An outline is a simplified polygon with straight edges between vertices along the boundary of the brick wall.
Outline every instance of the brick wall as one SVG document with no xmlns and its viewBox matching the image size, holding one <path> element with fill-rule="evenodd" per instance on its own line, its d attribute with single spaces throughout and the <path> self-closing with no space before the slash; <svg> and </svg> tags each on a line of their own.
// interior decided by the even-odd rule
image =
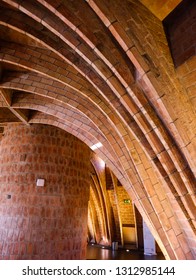
<svg viewBox="0 0 196 280">
<path fill-rule="evenodd" d="M 121 187 L 117 187 L 117 193 L 118 199 L 120 210 L 122 224 L 135 224 L 134 214 L 133 212 L 133 208 L 131 200 L 130 200 L 130 204 L 125 204 L 124 201 L 125 200 L 130 198 L 125 189 L 124 188 L 124 187 L 119 186 Z"/>
<path fill-rule="evenodd" d="M 195 19 L 196 7 L 196 2 L 192 0 L 184 1 L 164 20 L 164 23 L 168 37 L 168 38 L 173 59 L 176 67 L 180 65 L 188 59 L 196 54 L 196 38 L 195 34 L 196 30 L 196 23 Z"/>
<path fill-rule="evenodd" d="M 185 90 L 194 111 L 195 110 L 196 112 L 196 78 L 195 80 L 196 74 L 196 56 L 190 57 L 187 61 L 182 64 L 176 69 L 177 75 L 181 83 Z"/>
<path fill-rule="evenodd" d="M 24 126 L 22 125 L 8 125 L 5 130 L 0 146 L 0 247 L 0 259 L 81 259 L 85 258 L 87 231 L 87 211 L 89 195 L 89 148 L 83 143 L 73 136 L 57 128 L 41 125 Z M 45 187 L 36 187 L 36 181 L 39 177 L 45 179 Z"/>
<path fill-rule="evenodd" d="M 117 200 L 115 191 L 114 189 L 112 190 L 108 190 L 107 192 L 109 197 L 112 210 L 112 212 L 111 210 L 113 217 L 112 215 L 113 220 L 112 235 L 112 241 L 119 241 L 117 242 L 121 243 L 121 236 L 120 227 L 119 212 L 119 208 L 117 204 Z"/>
<path fill-rule="evenodd" d="M 123 239 L 125 244 L 131 243 L 132 244 L 136 244 L 136 240 L 135 223 L 135 219 L 134 215 L 132 202 L 128 194 L 124 188 L 125 187 L 119 186 L 117 186 L 116 189 L 118 200 L 120 213 L 122 225 Z M 128 200 L 126 199 L 130 199 L 130 203 L 125 204 L 124 200 Z"/>
</svg>

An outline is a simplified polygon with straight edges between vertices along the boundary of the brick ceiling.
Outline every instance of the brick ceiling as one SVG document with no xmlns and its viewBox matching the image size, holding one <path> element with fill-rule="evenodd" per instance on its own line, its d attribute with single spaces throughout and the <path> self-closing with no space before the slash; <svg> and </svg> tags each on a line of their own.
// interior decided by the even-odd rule
<svg viewBox="0 0 196 280">
<path fill-rule="evenodd" d="M 142 214 L 149 219 L 150 210 L 155 200 L 150 202 L 147 197 L 149 184 L 151 193 L 157 196 L 155 189 L 160 189 L 164 186 L 170 190 L 172 197 L 188 194 L 184 201 L 179 201 L 179 206 L 185 218 L 188 211 L 184 209 L 188 206 L 189 226 L 193 229 L 194 204 L 192 195 L 195 187 L 193 178 L 194 160 L 188 153 L 194 148 L 190 144 L 194 136 L 191 126 L 193 122 L 188 103 L 182 100 L 176 104 L 182 89 L 176 79 L 169 50 L 159 15 L 155 16 L 143 5 L 137 1 L 119 0 L 112 1 L 90 0 L 85 1 L 55 0 L 6 0 L 0 2 L 0 79 L 0 123 L 2 128 L 8 121 L 13 122 L 19 121 L 27 124 L 38 123 L 54 125 L 63 129 L 78 137 L 90 147 L 100 141 L 103 146 L 96 152 L 106 163 L 125 187 Z M 158 6 L 154 7 L 150 1 L 141 1 L 157 14 Z"/>
<path fill-rule="evenodd" d="M 13 28 L 14 26 L 10 28 L 7 23 L 0 25 L 0 32 L 2 40 L 8 42 L 13 42 L 19 45 L 22 44 L 30 47 L 46 49 L 48 48 L 41 42 L 22 32 Z M 11 92 L 5 94 L 5 91 L 1 91 L 0 100 L 1 108 L 6 107 L 11 109 L 11 113 L 10 111 L 9 114 L 7 109 L 2 109 L 0 115 L 1 113 L 0 123 L 5 125 L 7 121 L 13 122 L 22 121 L 26 123 L 30 115 L 29 110 L 25 110 L 21 109 L 16 111 L 15 109 L 10 107 L 11 98 L 7 96 L 12 96 Z M 165 1 L 155 0 L 156 1 L 148 0 L 140 0 L 140 2 L 154 14 L 158 18 L 162 20 L 183 0 L 169 0 Z M 6 62 L 2 61 L 0 71 L 0 76 L 2 80 L 3 74 L 5 76 L 7 72 L 26 72 L 30 71 L 25 69 L 24 65 L 20 65 L 17 63 L 12 64 L 10 61 Z M 23 1 L 1 1 L 1 10 L 5 9 L 9 15 L 11 10 L 16 12 L 16 7 Z M 27 10 L 23 13 L 28 15 L 32 8 L 37 5 L 35 1 L 31 1 L 27 6 Z M 75 7 L 69 10 L 71 16 L 71 10 L 74 11 Z M 21 5 L 20 11 L 25 11 Z M 38 10 L 41 6 L 40 4 L 36 10 Z M 40 15 L 40 20 L 37 18 L 38 22 L 42 19 Z M 61 2 L 56 0 L 57 4 Z M 41 3 L 44 1 L 36 1 Z M 29 15 L 33 18 L 33 14 Z M 66 31 L 71 33 L 70 30 Z M 11 5 L 7 5 L 6 2 Z M 101 64 L 100 67 L 104 67 Z M 74 33 L 73 37 L 76 35 Z M 33 70 L 30 68 L 31 72 Z M 26 6 L 25 4 L 22 5 Z"/>
</svg>

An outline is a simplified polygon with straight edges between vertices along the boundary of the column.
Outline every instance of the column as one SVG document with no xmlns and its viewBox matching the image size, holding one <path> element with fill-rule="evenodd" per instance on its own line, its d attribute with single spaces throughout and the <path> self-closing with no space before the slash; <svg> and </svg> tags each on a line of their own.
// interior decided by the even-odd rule
<svg viewBox="0 0 196 280">
<path fill-rule="evenodd" d="M 85 259 L 87 236 L 87 217 L 90 183 L 89 179 L 90 159 L 90 149 L 82 142 L 72 135 L 60 129 L 51 126 L 36 124 L 29 126 L 14 124 L 8 124 L 5 128 L 3 137 L 0 143 L 0 259 Z"/>
</svg>

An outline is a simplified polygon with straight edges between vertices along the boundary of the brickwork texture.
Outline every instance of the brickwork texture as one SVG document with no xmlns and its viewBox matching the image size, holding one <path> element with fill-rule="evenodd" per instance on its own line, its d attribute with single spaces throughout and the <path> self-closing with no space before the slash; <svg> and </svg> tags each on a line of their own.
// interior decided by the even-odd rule
<svg viewBox="0 0 196 280">
<path fill-rule="evenodd" d="M 8 125 L 5 130 L 3 138 L 0 147 L 0 198 L 0 259 L 85 259 L 87 232 L 87 212 L 89 196 L 89 148 L 79 140 L 73 136 L 57 128 L 51 126 L 35 125 L 30 126 L 18 125 Z M 37 179 L 44 179 L 46 184 L 42 187 L 36 185 Z"/>
<path fill-rule="evenodd" d="M 30 0 L 26 1 L 12 0 L 2 0 L 0 4 L 0 122 L 0 127 L 6 132 L 6 124 L 15 122 L 24 124 L 28 126 L 33 124 L 50 125 L 76 136 L 90 148 L 95 147 L 94 152 L 112 172 L 121 184 L 151 231 L 166 259 L 196 259 L 196 177 L 196 160 L 195 76 L 195 61 L 193 55 L 177 67 L 174 63 L 162 20 L 179 4 L 188 1 L 168 0 L 164 1 L 138 0 L 79 0 L 75 1 L 65 0 Z M 94 233 L 94 238 L 108 244 L 115 238 L 122 237 L 122 226 L 119 204 L 114 205 L 116 181 L 112 187 L 109 172 L 103 173 L 102 167 L 90 158 L 95 170 L 90 179 L 91 189 L 89 207 L 91 220 L 88 232 Z M 3 162 L 1 167 L 1 183 L 5 189 L 0 206 L 3 211 L 13 211 L 11 202 L 23 197 L 23 189 L 19 186 L 20 197 L 14 195 L 8 200 L 5 195 L 12 195 L 10 182 L 24 184 L 24 179 L 35 182 L 36 178 L 28 174 L 32 162 L 25 164 L 26 160 L 36 161 L 39 156 L 26 156 L 28 145 L 15 145 L 12 152 L 5 155 L 5 136 L 0 136 L 2 154 L 10 163 L 10 167 Z M 182 26 L 177 38 L 173 36 L 175 45 L 185 54 L 188 49 L 193 47 L 193 37 L 195 25 L 192 10 L 185 9 L 177 24 Z M 72 239 L 66 244 L 70 249 L 70 258 L 75 258 L 77 249 L 83 257 L 84 243 L 75 248 Z M 63 176 L 58 175 L 58 180 L 50 173 L 51 179 L 55 181 L 47 190 L 48 178 L 46 182 L 46 190 L 53 192 L 56 181 L 62 183 Z M 73 183 L 76 170 L 69 166 L 67 180 Z M 63 173 L 62 157 L 56 148 L 56 163 Z M 187 29 L 190 40 L 181 38 L 187 20 L 191 20 Z M 42 163 L 43 169 L 57 174 L 56 168 L 47 163 Z M 28 252 L 34 250 L 26 236 L 25 253 L 28 259 Z M 6 248 L 6 241 L 3 245 L 3 256 L 8 251 L 13 252 L 13 242 Z M 20 156 L 14 152 L 20 146 L 26 151 Z M 37 173 L 42 172 L 40 165 L 37 161 L 34 165 Z M 77 206 L 67 212 L 77 216 Z M 3 241 L 7 240 L 8 230 L 3 230 Z M 47 155 L 41 156 L 40 161 L 49 160 L 47 151 Z M 46 211 L 45 215 L 57 215 L 58 209 L 52 213 Z M 9 219 L 4 222 L 4 214 L 1 214 L 2 223 L 12 223 Z M 19 134 L 14 134 L 12 141 L 19 139 Z M 8 181 L 6 177 L 9 169 L 12 171 Z M 83 193 L 80 200 L 69 201 L 83 203 Z M 19 160 L 20 164 L 12 164 L 12 160 Z M 55 196 L 56 204 L 60 197 Z M 183 53 L 176 53 L 180 58 Z M 9 203 L 10 207 L 3 207 Z"/>
</svg>

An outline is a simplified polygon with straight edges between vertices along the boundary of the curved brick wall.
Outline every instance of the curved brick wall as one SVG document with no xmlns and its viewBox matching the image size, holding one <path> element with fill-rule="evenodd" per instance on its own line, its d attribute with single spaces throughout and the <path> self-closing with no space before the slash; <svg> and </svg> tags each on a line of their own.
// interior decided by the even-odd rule
<svg viewBox="0 0 196 280">
<path fill-rule="evenodd" d="M 26 126 L 22 125 L 8 125 L 5 129 L 5 133 L 0 145 L 0 257 L 3 259 L 85 259 L 87 231 L 87 210 L 89 195 L 89 174 L 88 170 L 90 165 L 90 150 L 85 144 L 73 136 L 57 128 L 51 126 L 39 125 Z M 45 187 L 37 187 L 36 182 L 37 178 L 45 178 Z"/>
</svg>

